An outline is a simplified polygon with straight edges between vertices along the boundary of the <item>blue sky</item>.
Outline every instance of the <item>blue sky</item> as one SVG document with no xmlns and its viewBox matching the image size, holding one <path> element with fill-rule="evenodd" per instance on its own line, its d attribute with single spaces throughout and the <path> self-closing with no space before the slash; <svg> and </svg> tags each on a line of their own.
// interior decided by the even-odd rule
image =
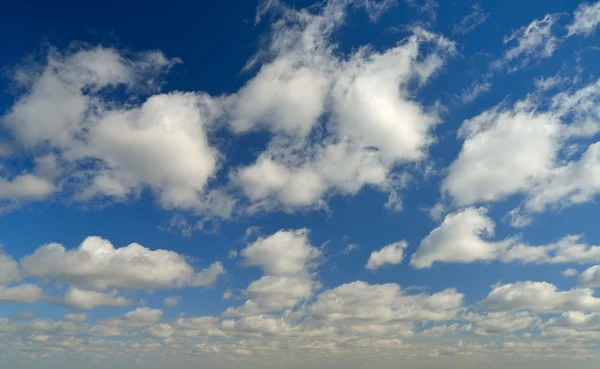
<svg viewBox="0 0 600 369">
<path fill-rule="evenodd" d="M 322 2 L 257 1 L 123 4 L 119 3 L 3 4 L 0 9 L 0 66 L 0 358 L 16 368 L 107 367 L 255 368 L 260 367 L 395 367 L 400 359 L 410 368 L 474 367 L 594 367 L 600 335 L 600 233 L 594 223 L 600 214 L 595 203 L 600 184 L 598 38 L 600 2 L 536 1 L 331 0 Z"/>
</svg>

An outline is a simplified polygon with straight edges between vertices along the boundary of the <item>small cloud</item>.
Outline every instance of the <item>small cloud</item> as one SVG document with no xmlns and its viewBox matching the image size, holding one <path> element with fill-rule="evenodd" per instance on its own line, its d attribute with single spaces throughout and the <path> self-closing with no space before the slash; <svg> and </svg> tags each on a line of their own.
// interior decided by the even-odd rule
<svg viewBox="0 0 600 369">
<path fill-rule="evenodd" d="M 561 271 L 561 274 L 566 277 L 572 277 L 578 275 L 578 271 L 572 268 L 571 268 Z"/>
<path fill-rule="evenodd" d="M 464 17 L 462 19 L 458 24 L 454 25 L 452 32 L 454 34 L 465 35 L 471 32 L 480 25 L 484 23 L 488 18 L 490 14 L 483 12 L 479 4 L 475 4 L 472 8 L 472 12 Z"/>
<path fill-rule="evenodd" d="M 176 305 L 180 302 L 181 298 L 180 296 L 168 296 L 170 297 L 166 297 L 163 301 L 163 305 L 166 306 L 171 307 Z"/>
<path fill-rule="evenodd" d="M 20 320 L 29 320 L 34 318 L 36 313 L 30 310 L 25 310 L 27 311 L 17 312 L 13 313 L 8 316 L 8 319 L 13 321 Z"/>
</svg>

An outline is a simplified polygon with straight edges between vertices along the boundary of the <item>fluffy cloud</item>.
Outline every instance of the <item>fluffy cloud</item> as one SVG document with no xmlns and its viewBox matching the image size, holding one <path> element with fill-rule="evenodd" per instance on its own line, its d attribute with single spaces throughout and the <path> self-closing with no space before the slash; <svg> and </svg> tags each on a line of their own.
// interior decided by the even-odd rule
<svg viewBox="0 0 600 369">
<path fill-rule="evenodd" d="M 509 241 L 494 242 L 486 241 L 487 237 L 493 236 L 495 224 L 486 214 L 486 208 L 467 208 L 459 212 L 447 215 L 441 225 L 432 231 L 421 243 L 411 258 L 411 265 L 417 268 L 423 268 L 430 267 L 435 261 L 458 262 L 471 262 L 479 260 L 491 260 L 495 258 L 499 250 L 507 247 Z"/>
<path fill-rule="evenodd" d="M 218 104 L 210 96 L 200 93 L 182 93 L 158 94 L 150 97 L 139 106 L 128 104 L 118 104 L 106 97 L 119 86 L 124 86 L 128 94 L 143 92 L 155 92 L 160 84 L 157 78 L 178 60 L 169 60 L 159 52 L 131 54 L 129 58 L 114 49 L 98 47 L 78 49 L 64 54 L 51 49 L 43 69 L 24 67 L 15 74 L 28 90 L 15 103 L 10 112 L 1 118 L 3 123 L 20 143 L 30 150 L 52 148 L 59 156 L 61 165 L 86 168 L 65 179 L 74 187 L 76 200 L 85 201 L 99 197 L 123 200 L 138 195 L 143 188 L 151 188 L 162 207 L 192 210 L 228 217 L 235 202 L 220 193 L 207 190 L 207 182 L 213 177 L 218 166 L 219 154 L 209 145 L 207 135 L 208 125 L 221 113 Z M 23 198 L 42 198 L 57 190 L 55 185 L 47 179 L 25 173 L 8 181 L 0 180 L 0 197 Z"/>
<path fill-rule="evenodd" d="M 570 269 L 566 269 L 562 271 L 561 270 L 561 274 L 566 277 L 572 277 L 578 275 L 578 271 L 576 269 L 568 268 Z"/>
<path fill-rule="evenodd" d="M 31 174 L 24 174 L 16 176 L 10 180 L 0 178 L 0 199 L 23 200 L 35 200 L 44 198 L 56 191 L 55 185 L 44 178 Z"/>
<path fill-rule="evenodd" d="M 363 324 L 378 322 L 382 324 L 389 322 L 423 320 L 444 320 L 452 318 L 461 306 L 464 296 L 453 289 L 449 289 L 430 295 L 406 295 L 397 284 L 389 284 L 373 285 L 360 281 L 342 285 L 319 294 L 316 301 L 310 307 L 310 312 L 315 315 L 317 319 L 325 320 L 330 323 Z"/>
<path fill-rule="evenodd" d="M 587 36 L 590 36 L 596 29 L 600 23 L 600 1 L 593 4 L 583 3 L 575 10 L 573 22 L 567 26 L 568 34 L 570 36 L 580 34 Z"/>
<path fill-rule="evenodd" d="M 548 114 L 537 114 L 530 102 L 525 101 L 515 105 L 514 109 L 508 110 L 500 106 L 485 112 L 469 120 L 465 121 L 459 131 L 459 137 L 466 139 L 457 159 L 450 166 L 448 175 L 443 184 L 443 190 L 451 195 L 457 205 L 469 205 L 479 202 L 500 200 L 516 192 L 524 191 L 531 187 L 537 179 L 547 177 L 554 165 L 559 147 L 557 143 L 561 127 L 560 122 L 554 117 Z M 504 149 L 511 146 L 509 152 Z"/>
<path fill-rule="evenodd" d="M 397 46 L 381 52 L 364 47 L 349 55 L 341 56 L 333 52 L 335 45 L 330 42 L 330 36 L 344 20 L 348 4 L 368 4 L 372 2 L 332 1 L 314 11 L 288 9 L 278 3 L 283 18 L 273 28 L 269 47 L 263 52 L 271 57 L 267 63 L 262 64 L 256 76 L 239 92 L 228 97 L 232 129 L 237 132 L 261 128 L 274 134 L 267 148 L 253 164 L 238 169 L 232 173 L 232 181 L 238 184 L 253 204 L 251 210 L 279 208 L 290 211 L 304 207 L 323 207 L 326 196 L 330 194 L 352 195 L 368 185 L 387 190 L 391 189 L 390 174 L 394 165 L 423 160 L 428 145 L 432 142 L 431 129 L 439 122 L 434 108 L 427 109 L 411 99 L 409 86 L 414 81 L 425 83 L 444 63 L 447 57 L 454 54 L 454 44 L 442 37 L 417 28 L 412 35 Z M 305 139 L 323 124 L 324 132 L 319 140 Z M 252 61 L 255 65 L 262 60 L 258 57 Z"/>
<path fill-rule="evenodd" d="M 262 268 L 266 274 L 281 276 L 290 276 L 306 274 L 320 254 L 319 250 L 311 245 L 308 239 L 309 229 L 301 229 L 299 230 L 281 230 L 265 238 L 260 237 L 253 243 L 244 249 L 241 253 L 245 260 L 246 265 L 251 266 L 258 266 Z"/>
<path fill-rule="evenodd" d="M 541 321 L 539 317 L 533 316 L 528 311 L 522 311 L 513 314 L 504 312 L 479 314 L 469 314 L 465 316 L 466 320 L 471 321 L 475 325 L 474 330 L 475 333 L 482 336 L 504 334 L 510 333 L 528 328 L 533 326 Z"/>
<path fill-rule="evenodd" d="M 525 310 L 530 310 L 543 313 L 560 312 L 572 310 L 592 310 L 596 311 L 600 309 L 600 299 L 594 296 L 594 290 L 577 288 L 566 291 L 559 291 L 556 286 L 546 282 L 538 282 L 526 281 L 495 286 L 486 298 L 478 303 L 478 307 L 493 312 L 501 312 Z"/>
<path fill-rule="evenodd" d="M 366 265 L 366 269 L 374 270 L 388 264 L 395 265 L 400 264 L 403 259 L 404 255 L 404 250 L 406 249 L 407 245 L 406 241 L 400 241 L 388 245 L 379 250 L 372 252 L 370 256 Z"/>
<path fill-rule="evenodd" d="M 435 262 L 460 262 L 465 263 L 479 261 L 499 260 L 503 262 L 540 263 L 558 264 L 563 263 L 592 263 L 600 260 L 600 247 L 591 245 L 581 242 L 582 235 L 572 235 L 566 236 L 556 242 L 544 245 L 534 246 L 521 242 L 516 236 L 496 241 L 489 240 L 494 234 L 495 224 L 491 218 L 487 216 L 485 208 L 474 208 L 470 207 L 446 216 L 442 224 L 425 237 L 411 259 L 411 265 L 417 268 L 424 268 L 429 267 Z"/>
<path fill-rule="evenodd" d="M 77 249 L 67 250 L 61 245 L 54 243 L 43 246 L 38 249 L 31 255 L 24 257 L 21 261 L 22 273 L 27 276 L 59 278 L 75 286 L 85 289 L 94 289 L 101 290 L 111 287 L 120 287 L 146 289 L 192 286 L 208 286 L 213 284 L 219 275 L 223 274 L 224 270 L 221 264 L 217 262 L 208 268 L 198 272 L 189 264 L 184 257 L 172 251 L 164 250 L 151 250 L 134 243 L 124 247 L 116 248 L 108 241 L 98 237 L 88 237 Z"/>
<path fill-rule="evenodd" d="M 5 254 L 0 246 L 0 286 L 7 285 L 14 281 L 18 281 L 20 278 L 19 266 L 17 262 L 10 257 L 9 255 Z"/>
<path fill-rule="evenodd" d="M 117 295 L 117 291 L 114 291 L 107 293 L 81 289 L 74 287 L 70 287 L 69 289 L 63 297 L 55 300 L 58 303 L 72 308 L 88 310 L 100 306 L 126 306 L 131 304 L 131 301 L 123 297 Z"/>
<path fill-rule="evenodd" d="M 591 143 L 580 157 L 570 160 L 563 154 L 573 139 L 593 137 L 600 129 L 597 123 L 600 113 L 596 103 L 600 100 L 600 81 L 595 81 L 577 90 L 561 92 L 547 99 L 537 95 L 531 96 L 510 106 L 502 104 L 464 122 L 458 136 L 465 139 L 459 156 L 452 164 L 442 186 L 442 191 L 450 195 L 455 204 L 464 206 L 482 202 L 498 201 L 515 194 L 523 194 L 525 198 L 521 207 L 510 213 L 515 225 L 527 224 L 527 213 L 544 211 L 550 207 L 561 207 L 591 201 L 600 189 L 595 173 L 598 171 L 598 143 Z M 504 147 L 512 147 L 507 152 Z M 576 182 L 571 178 L 580 178 Z"/>
<path fill-rule="evenodd" d="M 40 299 L 43 295 L 42 290 L 37 286 L 30 284 L 23 284 L 18 286 L 10 287 L 6 287 L 0 286 L 0 301 L 9 302 L 28 303 L 32 303 Z"/>
<path fill-rule="evenodd" d="M 146 307 L 142 307 L 125 313 L 122 317 L 115 319 L 105 319 L 98 322 L 96 327 L 107 327 L 128 328 L 148 327 L 157 324 L 162 320 L 163 315 L 163 311 L 159 309 L 153 309 Z"/>
<path fill-rule="evenodd" d="M 582 272 L 579 276 L 579 285 L 583 287 L 596 288 L 600 288 L 600 265 L 596 265 L 589 268 Z"/>
</svg>

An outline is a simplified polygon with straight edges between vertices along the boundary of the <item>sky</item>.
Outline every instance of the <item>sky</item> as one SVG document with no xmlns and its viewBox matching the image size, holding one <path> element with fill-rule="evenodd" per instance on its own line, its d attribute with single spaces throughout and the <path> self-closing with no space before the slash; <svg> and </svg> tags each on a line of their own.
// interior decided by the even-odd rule
<svg viewBox="0 0 600 369">
<path fill-rule="evenodd" d="M 599 55 L 600 2 L 565 0 L 506 1 L 364 0 L 285 1 L 280 0 L 157 2 L 2 2 L 0 10 L 0 360 L 12 368 L 273 368 L 506 368 L 595 368 L 600 358 L 600 211 L 595 202 L 600 189 L 600 76 Z"/>
</svg>

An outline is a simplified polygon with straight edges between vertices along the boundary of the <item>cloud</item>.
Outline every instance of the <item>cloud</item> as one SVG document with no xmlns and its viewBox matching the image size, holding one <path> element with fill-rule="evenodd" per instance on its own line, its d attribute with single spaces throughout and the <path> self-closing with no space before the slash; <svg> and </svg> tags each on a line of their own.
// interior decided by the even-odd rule
<svg viewBox="0 0 600 369">
<path fill-rule="evenodd" d="M 531 327 L 541 322 L 540 318 L 533 316 L 528 311 L 522 311 L 515 313 L 509 313 L 503 312 L 479 314 L 467 314 L 466 319 L 473 322 L 474 326 L 474 332 L 478 335 L 482 336 L 508 334 Z"/>
<path fill-rule="evenodd" d="M 578 284 L 583 287 L 594 288 L 600 288 L 600 265 L 596 265 L 587 269 L 580 274 Z"/>
<path fill-rule="evenodd" d="M 258 280 L 254 281 L 246 288 L 245 292 L 249 299 L 241 306 L 235 309 L 231 308 L 224 313 L 225 316 L 250 316 L 255 315 L 292 308 L 311 297 L 317 286 L 315 282 L 308 278 L 302 277 L 272 276 L 264 276 Z"/>
<path fill-rule="evenodd" d="M 560 40 L 552 34 L 552 28 L 555 23 L 560 17 L 558 14 L 548 14 L 543 18 L 534 20 L 528 26 L 520 28 L 504 38 L 504 44 L 517 40 L 517 45 L 507 50 L 504 55 L 504 59 L 498 62 L 499 65 L 512 62 L 517 59 L 522 58 L 520 65 L 516 66 L 513 70 L 526 65 L 533 60 L 537 60 L 550 57 L 556 49 Z"/>
<path fill-rule="evenodd" d="M 479 260 L 491 260 L 495 258 L 499 249 L 507 248 L 508 241 L 490 242 L 485 239 L 494 235 L 495 224 L 486 214 L 486 208 L 467 208 L 459 212 L 447 215 L 441 225 L 430 233 L 421 243 L 411 258 L 411 265 L 417 268 L 423 268 L 430 267 L 435 261 L 458 262 L 471 262 Z"/>
<path fill-rule="evenodd" d="M 463 17 L 459 23 L 454 25 L 452 29 L 452 34 L 465 35 L 471 32 L 480 25 L 484 23 L 488 18 L 490 14 L 483 11 L 478 3 L 472 6 L 472 12 L 469 14 Z"/>
<path fill-rule="evenodd" d="M 180 302 L 181 298 L 180 296 L 168 296 L 170 297 L 166 297 L 163 301 L 163 305 L 167 307 L 170 307 L 175 306 Z"/>
<path fill-rule="evenodd" d="M 59 278 L 79 288 L 101 290 L 111 287 L 135 288 L 140 289 L 177 288 L 189 286 L 194 287 L 211 286 L 225 271 L 221 264 L 216 262 L 206 269 L 196 272 L 183 256 L 172 251 L 164 250 L 151 250 L 135 243 L 117 249 L 108 241 L 99 237 L 88 237 L 77 249 L 67 250 L 60 244 L 53 243 L 42 246 L 33 253 L 21 259 L 21 268 L 25 276 Z"/>
<path fill-rule="evenodd" d="M 6 302 L 25 303 L 33 303 L 42 298 L 43 294 L 41 289 L 37 286 L 30 284 L 23 284 L 18 286 L 10 287 L 6 287 L 0 286 L 0 301 Z"/>
<path fill-rule="evenodd" d="M 19 267 L 18 263 L 14 260 L 8 255 L 4 253 L 2 247 L 0 247 L 0 286 L 4 286 L 8 285 L 13 282 L 20 280 L 21 276 L 20 277 Z"/>
<path fill-rule="evenodd" d="M 404 250 L 406 249 L 407 245 L 406 241 L 400 241 L 388 245 L 379 250 L 373 251 L 370 256 L 366 265 L 366 269 L 374 270 L 386 265 L 395 265 L 400 264 L 403 259 L 404 255 Z"/>
<path fill-rule="evenodd" d="M 234 201 L 221 193 L 208 190 L 207 183 L 213 177 L 219 165 L 220 155 L 208 142 L 207 133 L 208 127 L 220 113 L 219 104 L 206 94 L 176 92 L 151 96 L 140 104 L 118 103 L 109 97 L 122 86 L 127 96 L 135 96 L 157 91 L 160 84 L 159 77 L 179 61 L 167 59 L 161 52 L 150 52 L 125 55 L 114 49 L 99 47 L 75 47 L 70 51 L 63 53 L 51 48 L 44 65 L 40 68 L 25 66 L 14 72 L 24 83 L 26 92 L 19 97 L 9 112 L 2 117 L 2 123 L 27 150 L 40 151 L 46 147 L 56 152 L 62 166 L 85 168 L 61 179 L 68 182 L 76 200 L 85 201 L 100 198 L 123 201 L 136 196 L 145 188 L 150 188 L 163 208 L 188 210 L 226 217 L 231 213 Z M 0 196 L 42 198 L 56 191 L 55 184 L 31 174 L 24 174 L 0 183 Z"/>
<path fill-rule="evenodd" d="M 117 291 L 114 291 L 107 293 L 81 289 L 71 286 L 63 297 L 55 299 L 55 302 L 73 308 L 87 310 L 92 309 L 98 306 L 126 306 L 131 304 L 131 301 L 123 297 L 117 295 Z"/>
<path fill-rule="evenodd" d="M 568 269 L 564 269 L 566 270 L 561 271 L 561 274 L 566 277 L 572 277 L 578 275 L 579 273 L 576 269 L 570 268 Z"/>
<path fill-rule="evenodd" d="M 428 268 L 435 262 L 445 262 L 466 263 L 478 261 L 484 261 L 499 260 L 505 263 L 513 262 L 558 264 L 563 263 L 592 263 L 600 260 L 600 247 L 591 245 L 581 242 L 582 236 L 578 235 L 568 235 L 556 242 L 543 245 L 533 246 L 520 241 L 518 237 L 511 237 L 496 241 L 488 240 L 494 236 L 495 224 L 487 214 L 487 209 L 470 207 L 448 215 L 439 227 L 435 228 L 422 242 L 411 258 L 411 265 L 417 268 Z"/>
<path fill-rule="evenodd" d="M 64 315 L 62 320 L 64 321 L 78 323 L 82 322 L 87 321 L 88 317 L 85 313 L 68 313 Z"/>
<path fill-rule="evenodd" d="M 159 309 L 153 309 L 146 307 L 141 307 L 126 313 L 118 319 L 105 319 L 97 322 L 96 327 L 108 327 L 127 328 L 133 328 L 148 327 L 159 323 L 162 319 L 163 315 L 163 311 Z M 102 329 L 104 328 L 97 328 Z"/>
<path fill-rule="evenodd" d="M 449 289 L 430 295 L 406 295 L 399 285 L 391 284 L 371 285 L 362 281 L 358 281 L 341 285 L 333 289 L 325 291 L 317 296 L 317 300 L 310 306 L 309 310 L 317 319 L 324 320 L 331 324 L 352 326 L 354 324 L 359 325 L 372 324 L 376 322 L 383 324 L 404 321 L 413 321 L 444 320 L 452 318 L 461 306 L 464 296 L 453 289 Z"/>
<path fill-rule="evenodd" d="M 568 36 L 579 35 L 590 36 L 596 29 L 600 23 L 600 1 L 593 4 L 583 2 L 574 12 L 574 18 L 572 23 L 567 26 Z"/>
<path fill-rule="evenodd" d="M 390 175 L 394 166 L 424 159 L 426 149 L 432 141 L 432 129 L 440 121 L 434 108 L 424 107 L 411 99 L 411 84 L 425 84 L 456 50 L 453 42 L 422 29 L 414 29 L 411 36 L 393 48 L 379 52 L 365 46 L 348 55 L 335 54 L 336 45 L 331 43 L 330 36 L 344 21 L 347 5 L 357 3 L 349 1 L 333 1 L 312 9 L 297 11 L 276 3 L 281 19 L 272 28 L 270 43 L 250 64 L 261 64 L 258 73 L 239 92 L 228 97 L 225 109 L 233 118 L 230 123 L 232 130 L 238 133 L 256 129 L 268 130 L 272 135 L 270 142 L 254 163 L 237 169 L 231 173 L 231 181 L 240 188 L 251 203 L 250 211 L 280 209 L 291 211 L 301 208 L 324 208 L 326 197 L 334 194 L 355 195 L 365 186 L 373 186 L 381 190 L 391 190 Z M 261 55 L 268 55 L 267 62 L 262 63 Z"/>
<path fill-rule="evenodd" d="M 495 286 L 486 298 L 477 304 L 478 307 L 493 312 L 504 312 L 511 311 L 528 310 L 545 313 L 560 312 L 572 310 L 578 310 L 595 311 L 600 309 L 600 299 L 594 297 L 594 291 L 590 289 L 585 289 L 577 288 L 566 291 L 559 291 L 556 286 L 546 282 L 539 282 L 525 281 Z"/>
<path fill-rule="evenodd" d="M 551 207 L 564 207 L 593 200 L 600 187 L 594 175 L 597 165 L 597 143 L 590 144 L 582 155 L 571 160 L 562 154 L 573 139 L 593 137 L 600 128 L 597 123 L 600 112 L 596 107 L 600 97 L 600 83 L 595 81 L 577 90 L 568 90 L 547 98 L 537 95 L 531 95 L 511 106 L 501 104 L 464 122 L 458 133 L 460 137 L 465 139 L 458 157 L 451 165 L 442 186 L 442 193 L 450 195 L 456 205 L 462 206 L 485 202 L 496 202 L 515 194 L 523 194 L 525 198 L 521 208 L 510 213 L 510 217 L 516 220 L 528 220 L 528 213 L 542 212 Z M 507 152 L 504 147 L 512 147 Z M 572 182 L 571 178 L 581 178 Z"/>
<path fill-rule="evenodd" d="M 56 188 L 54 184 L 45 179 L 32 174 L 25 174 L 16 176 L 10 180 L 0 178 L 0 199 L 8 199 L 17 201 L 22 200 L 40 200 L 45 198 L 56 191 Z"/>
<path fill-rule="evenodd" d="M 320 254 L 319 250 L 311 245 L 308 239 L 309 229 L 301 229 L 297 230 L 281 230 L 265 238 L 259 237 L 256 241 L 245 248 L 241 253 L 247 266 L 260 266 L 266 274 L 278 276 L 290 276 L 306 274 L 311 268 L 313 262 L 318 258 Z"/>
</svg>

